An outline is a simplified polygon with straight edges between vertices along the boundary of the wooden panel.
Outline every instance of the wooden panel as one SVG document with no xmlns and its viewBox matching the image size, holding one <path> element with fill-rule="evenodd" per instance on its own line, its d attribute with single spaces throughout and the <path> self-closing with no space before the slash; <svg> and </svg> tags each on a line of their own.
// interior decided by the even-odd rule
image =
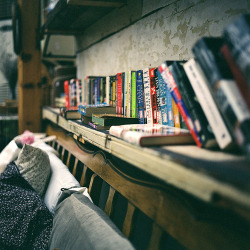
<svg viewBox="0 0 250 250">
<path fill-rule="evenodd" d="M 160 247 L 160 242 L 162 235 L 162 230 L 158 225 L 154 223 L 153 226 L 152 233 L 148 249 L 150 250 L 159 249 Z"/>
<path fill-rule="evenodd" d="M 127 211 L 123 226 L 123 230 L 122 230 L 124 234 L 128 239 L 130 235 L 130 234 L 132 230 L 133 225 L 132 222 L 133 224 L 133 219 L 135 211 L 135 207 L 129 202 L 128 203 Z"/>
<path fill-rule="evenodd" d="M 89 193 L 93 201 L 93 203 L 97 205 L 98 204 L 101 190 L 102 183 L 102 179 L 98 176 L 95 174 L 93 174 L 91 178 L 91 180 L 89 186 Z"/>
<path fill-rule="evenodd" d="M 38 42 L 37 31 L 40 26 L 40 11 L 39 9 L 40 1 L 18 0 L 20 6 L 22 19 L 22 48 L 20 56 L 18 58 L 18 89 L 19 93 L 18 104 L 19 126 L 19 134 L 23 133 L 25 130 L 29 130 L 33 132 L 41 132 L 41 116 L 42 96 L 42 92 L 41 88 L 39 84 L 41 81 L 41 55 L 39 46 Z"/>
<path fill-rule="evenodd" d="M 110 216 L 112 212 L 113 206 L 113 202 L 115 194 L 115 188 L 114 190 L 111 186 L 109 192 L 109 193 L 105 208 L 105 212 L 110 218 Z"/>
</svg>

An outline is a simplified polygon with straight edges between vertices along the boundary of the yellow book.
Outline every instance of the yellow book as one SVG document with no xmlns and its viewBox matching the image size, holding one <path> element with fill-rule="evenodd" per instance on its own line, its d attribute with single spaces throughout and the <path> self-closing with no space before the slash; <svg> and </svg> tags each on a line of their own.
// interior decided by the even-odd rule
<svg viewBox="0 0 250 250">
<path fill-rule="evenodd" d="M 179 128 L 181 127 L 180 122 L 180 116 L 178 108 L 174 100 L 173 101 L 173 97 L 172 99 L 173 114 L 174 126 L 178 128 Z"/>
</svg>

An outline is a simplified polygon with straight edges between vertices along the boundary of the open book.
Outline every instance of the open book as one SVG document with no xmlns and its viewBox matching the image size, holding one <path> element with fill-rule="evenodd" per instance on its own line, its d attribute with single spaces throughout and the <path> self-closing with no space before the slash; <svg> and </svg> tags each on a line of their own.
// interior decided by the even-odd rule
<svg viewBox="0 0 250 250">
<path fill-rule="evenodd" d="M 128 124 L 130 125 L 111 126 L 109 132 L 110 134 L 120 138 L 128 142 L 141 146 L 147 146 L 168 145 L 191 144 L 195 143 L 189 131 L 189 130 L 158 124 Z"/>
</svg>

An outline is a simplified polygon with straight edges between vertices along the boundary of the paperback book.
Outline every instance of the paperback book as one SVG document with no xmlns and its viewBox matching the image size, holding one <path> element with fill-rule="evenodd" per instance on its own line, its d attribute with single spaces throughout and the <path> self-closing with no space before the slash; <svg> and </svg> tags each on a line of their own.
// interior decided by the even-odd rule
<svg viewBox="0 0 250 250">
<path fill-rule="evenodd" d="M 189 130 L 173 127 L 167 125 L 157 124 L 129 124 L 131 125 L 111 126 L 109 132 L 109 133 L 126 141 L 133 144 L 141 146 L 148 146 L 169 145 L 177 145 L 190 144 L 194 144 L 194 141 L 189 131 Z"/>
<path fill-rule="evenodd" d="M 109 130 L 110 126 L 111 125 L 103 126 L 93 122 L 88 122 L 88 125 L 93 128 L 97 130 Z"/>
</svg>

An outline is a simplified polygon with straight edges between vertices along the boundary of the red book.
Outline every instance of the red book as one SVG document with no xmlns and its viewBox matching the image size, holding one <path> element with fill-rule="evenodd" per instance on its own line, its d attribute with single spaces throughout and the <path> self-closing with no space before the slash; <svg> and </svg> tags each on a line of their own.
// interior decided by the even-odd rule
<svg viewBox="0 0 250 250">
<path fill-rule="evenodd" d="M 69 92 L 69 81 L 67 80 L 65 81 L 64 82 L 64 87 L 65 101 L 65 107 L 68 108 L 70 107 Z"/>
<path fill-rule="evenodd" d="M 249 108 L 250 108 L 250 89 L 245 78 L 244 77 L 236 62 L 234 60 L 232 56 L 228 46 L 225 44 L 224 44 L 221 49 L 221 52 L 225 59 L 227 63 L 230 68 L 236 83 L 239 89 L 241 94 L 245 100 L 245 101 Z"/>
<path fill-rule="evenodd" d="M 151 97 L 152 113 L 153 120 L 153 124 L 157 124 L 158 123 L 157 120 L 157 99 L 156 94 L 155 77 L 155 71 L 154 73 L 155 68 L 150 68 L 152 69 L 149 69 L 150 88 Z"/>
<path fill-rule="evenodd" d="M 117 73 L 117 100 L 116 113 L 118 114 L 122 114 L 122 73 Z"/>
</svg>

